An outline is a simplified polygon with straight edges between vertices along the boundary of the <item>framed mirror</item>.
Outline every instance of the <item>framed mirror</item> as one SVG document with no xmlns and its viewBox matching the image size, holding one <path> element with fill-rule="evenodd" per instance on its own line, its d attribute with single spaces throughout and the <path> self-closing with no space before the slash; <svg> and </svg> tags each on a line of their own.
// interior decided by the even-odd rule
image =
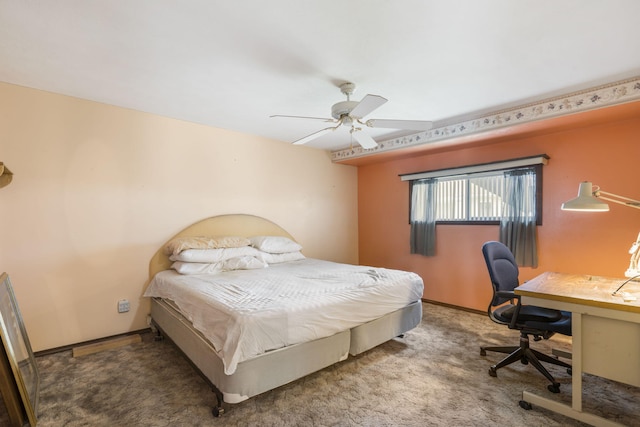
<svg viewBox="0 0 640 427">
<path fill-rule="evenodd" d="M 0 277 L 0 335 L 11 370 L 6 376 L 10 380 L 12 376 L 19 393 L 26 414 L 31 427 L 35 427 L 37 422 L 37 412 L 39 389 L 39 375 L 35 359 L 11 284 L 9 277 L 5 272 Z"/>
</svg>

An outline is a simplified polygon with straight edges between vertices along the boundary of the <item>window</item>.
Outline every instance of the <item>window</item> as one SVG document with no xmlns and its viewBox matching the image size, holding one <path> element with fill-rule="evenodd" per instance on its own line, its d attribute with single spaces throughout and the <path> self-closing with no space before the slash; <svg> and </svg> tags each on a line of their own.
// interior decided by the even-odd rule
<svg viewBox="0 0 640 427">
<path fill-rule="evenodd" d="M 531 165 L 504 168 L 504 163 L 478 165 L 478 171 L 474 171 L 474 167 L 464 167 L 464 173 L 460 174 L 458 169 L 453 169 L 406 175 L 417 178 L 411 179 L 410 222 L 426 221 L 429 214 L 428 204 L 434 203 L 432 207 L 436 223 L 455 224 L 499 224 L 507 212 L 507 197 L 509 177 L 515 174 L 522 175 L 523 184 L 518 187 L 519 196 L 526 201 L 519 208 L 518 216 L 541 225 L 542 221 L 542 163 Z M 427 201 L 426 192 L 430 185 L 434 185 L 431 195 Z M 546 157 L 536 157 L 535 159 L 546 159 Z M 426 176 L 430 174 L 438 176 Z"/>
<path fill-rule="evenodd" d="M 526 218 L 533 219 L 539 226 L 541 222 L 541 192 L 536 190 L 541 187 L 541 179 L 540 166 L 527 168 L 522 168 L 461 176 L 437 178 L 435 182 L 434 196 L 432 201 L 435 205 L 435 219 L 438 223 L 461 224 L 498 224 L 504 215 L 508 173 L 517 171 L 526 172 L 526 184 L 522 189 L 525 193 L 522 198 L 534 201 L 520 214 Z M 411 207 L 412 221 L 425 221 L 427 213 L 426 199 L 420 197 L 421 202 L 413 202 Z M 428 179 L 411 181 L 412 201 L 414 193 L 424 193 L 428 184 Z"/>
<path fill-rule="evenodd" d="M 537 247 L 536 226 L 542 224 L 542 165 L 547 163 L 548 156 L 542 155 L 532 158 L 518 159 L 496 163 L 402 175 L 401 179 L 410 182 L 410 200 L 409 221 L 411 226 L 410 241 L 411 253 L 432 256 L 436 254 L 436 224 L 499 224 L 499 240 L 512 251 L 519 265 L 537 267 Z"/>
</svg>

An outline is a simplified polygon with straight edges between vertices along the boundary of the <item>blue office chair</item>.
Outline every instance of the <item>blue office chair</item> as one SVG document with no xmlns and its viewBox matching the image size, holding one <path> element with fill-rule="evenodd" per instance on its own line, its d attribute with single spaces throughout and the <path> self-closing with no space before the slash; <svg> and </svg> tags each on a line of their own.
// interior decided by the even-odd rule
<svg viewBox="0 0 640 427">
<path fill-rule="evenodd" d="M 571 374 L 571 366 L 563 361 L 530 348 L 529 343 L 530 335 L 536 341 L 549 338 L 556 333 L 571 336 L 571 313 L 534 306 L 521 304 L 519 296 L 514 293 L 514 289 L 519 285 L 519 269 L 512 253 L 504 244 L 496 241 L 489 241 L 482 245 L 482 251 L 489 273 L 493 290 L 493 297 L 488 307 L 488 315 L 495 322 L 520 331 L 520 346 L 498 347 L 481 347 L 480 355 L 485 356 L 487 351 L 499 352 L 509 354 L 503 360 L 489 368 L 489 375 L 496 377 L 498 369 L 518 361 L 524 364 L 532 363 L 551 383 L 548 388 L 551 392 L 558 393 L 560 385 L 541 363 L 541 361 L 565 367 Z"/>
</svg>

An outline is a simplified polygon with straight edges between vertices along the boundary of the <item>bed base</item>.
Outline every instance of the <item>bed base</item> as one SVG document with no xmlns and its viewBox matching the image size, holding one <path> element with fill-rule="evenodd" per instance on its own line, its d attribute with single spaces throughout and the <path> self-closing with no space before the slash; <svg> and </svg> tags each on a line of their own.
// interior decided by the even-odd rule
<svg viewBox="0 0 640 427">
<path fill-rule="evenodd" d="M 354 356 L 364 352 L 396 337 L 402 337 L 404 333 L 416 327 L 421 322 L 422 316 L 422 305 L 421 301 L 417 301 L 384 316 L 353 328 L 350 331 L 350 348 L 349 353 Z"/>
<path fill-rule="evenodd" d="M 205 376 L 201 369 L 198 368 L 186 354 L 166 333 L 153 319 L 150 319 L 150 328 L 154 336 L 154 341 L 164 341 L 166 337 L 170 341 L 171 341 L 177 350 L 186 358 L 189 363 L 208 384 L 211 388 L 216 398 L 216 403 L 212 410 L 212 414 L 215 418 L 225 413 L 225 408 L 223 407 L 224 397 L 223 393 Z"/>
<path fill-rule="evenodd" d="M 344 360 L 351 354 L 356 355 L 402 334 L 418 325 L 422 316 L 422 303 L 418 301 L 378 319 L 328 337 L 275 350 L 239 363 L 235 372 L 231 375 L 225 374 L 223 364 L 210 342 L 198 331 L 194 329 L 190 322 L 168 302 L 154 297 L 151 303 L 151 318 L 155 327 L 171 340 L 210 384 L 216 396 L 217 403 L 212 412 L 215 417 L 225 412 L 223 403 L 233 404 L 241 402 L 253 396 L 278 387 Z"/>
<path fill-rule="evenodd" d="M 218 400 L 217 411 L 221 414 L 222 402 L 233 404 L 241 402 L 253 396 L 280 386 L 346 359 L 349 351 L 349 331 L 345 331 L 332 336 L 268 352 L 257 357 L 239 363 L 235 372 L 231 375 L 224 374 L 224 365 L 210 342 L 198 331 L 193 328 L 190 322 L 166 302 L 158 299 L 152 299 L 151 314 L 153 321 L 162 332 L 181 349 L 186 356 L 208 380 L 214 388 Z"/>
</svg>

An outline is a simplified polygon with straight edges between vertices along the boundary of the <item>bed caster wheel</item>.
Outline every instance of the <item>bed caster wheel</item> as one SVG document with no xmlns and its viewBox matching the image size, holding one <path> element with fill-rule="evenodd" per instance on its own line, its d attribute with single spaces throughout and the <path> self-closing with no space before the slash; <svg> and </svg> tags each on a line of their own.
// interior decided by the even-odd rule
<svg viewBox="0 0 640 427">
<path fill-rule="evenodd" d="M 559 393 L 560 391 L 560 384 L 558 383 L 554 383 L 549 385 L 548 384 L 547 388 L 550 392 L 555 393 Z"/>
<path fill-rule="evenodd" d="M 481 348 L 480 351 L 480 355 L 482 356 L 486 356 L 486 352 L 484 348 Z"/>
<path fill-rule="evenodd" d="M 491 366 L 488 371 L 489 375 L 493 377 L 497 377 L 497 371 L 495 367 L 496 366 Z"/>
<path fill-rule="evenodd" d="M 530 410 L 532 409 L 532 405 L 530 403 L 523 400 L 520 400 L 519 402 L 519 406 L 524 409 L 526 410 Z"/>
<path fill-rule="evenodd" d="M 220 407 L 216 407 L 212 409 L 212 415 L 217 418 L 218 417 L 223 414 L 224 414 L 224 408 Z"/>
</svg>

